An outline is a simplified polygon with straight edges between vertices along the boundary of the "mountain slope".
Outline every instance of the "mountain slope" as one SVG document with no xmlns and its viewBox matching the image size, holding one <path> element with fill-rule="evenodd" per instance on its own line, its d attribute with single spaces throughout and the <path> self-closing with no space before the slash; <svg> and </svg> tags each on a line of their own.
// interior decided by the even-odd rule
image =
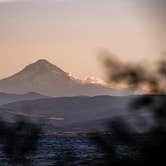
<svg viewBox="0 0 166 166">
<path fill-rule="evenodd" d="M 37 93 L 31 92 L 29 93 L 23 94 L 21 95 L 17 94 L 1 93 L 0 94 L 0 105 L 6 104 L 10 103 L 15 102 L 26 100 L 33 100 L 45 98 L 48 98 L 48 96 L 45 96 Z"/>
<path fill-rule="evenodd" d="M 101 130 L 101 131 L 106 130 L 105 126 L 108 119 L 112 118 L 119 115 L 126 115 L 128 108 L 128 103 L 131 98 L 129 97 L 122 97 L 100 96 L 94 97 L 71 97 L 55 98 L 43 99 L 31 101 L 25 101 L 13 103 L 1 106 L 0 111 L 0 116 L 8 120 L 12 119 L 19 115 L 22 117 L 28 118 L 33 121 L 40 122 L 44 130 L 48 132 L 48 131 L 53 132 L 57 131 L 61 132 L 66 131 L 76 131 L 74 132 L 83 131 L 92 131 L 90 132 Z"/>
<path fill-rule="evenodd" d="M 11 93 L 21 93 L 35 92 L 43 94 L 50 96 L 60 97 L 63 96 L 73 96 L 86 95 L 90 96 L 101 95 L 121 95 L 127 92 L 122 90 L 117 90 L 109 88 L 96 84 L 87 83 L 87 84 L 83 83 L 79 80 L 71 78 L 68 74 L 56 66 L 52 64 L 45 60 L 40 60 L 36 62 L 25 67 L 23 70 L 8 78 L 0 80 L 0 92 Z"/>
</svg>

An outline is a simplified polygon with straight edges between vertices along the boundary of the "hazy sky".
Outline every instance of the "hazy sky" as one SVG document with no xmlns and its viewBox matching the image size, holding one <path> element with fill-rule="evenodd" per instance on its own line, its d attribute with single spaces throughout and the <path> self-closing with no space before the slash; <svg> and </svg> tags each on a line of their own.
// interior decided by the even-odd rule
<svg viewBox="0 0 166 166">
<path fill-rule="evenodd" d="M 103 71 L 98 60 L 97 55 L 101 48 L 106 48 L 120 57 L 126 60 L 138 60 L 143 58 L 152 59 L 159 56 L 165 49 L 165 25 L 166 15 L 165 11 L 166 5 L 166 0 L 0 0 L 0 79 L 20 70 L 24 66 L 35 61 L 40 58 L 49 60 L 68 72 L 70 72 L 79 77 L 82 78 L 89 76 L 102 77 L 102 73 Z"/>
</svg>

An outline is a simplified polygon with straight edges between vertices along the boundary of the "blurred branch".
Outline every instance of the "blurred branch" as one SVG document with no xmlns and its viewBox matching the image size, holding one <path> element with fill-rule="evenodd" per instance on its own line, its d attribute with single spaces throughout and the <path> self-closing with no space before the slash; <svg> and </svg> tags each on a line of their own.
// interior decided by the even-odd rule
<svg viewBox="0 0 166 166">
<path fill-rule="evenodd" d="M 0 138 L 2 138 L 4 140 L 3 151 L 9 160 L 9 163 L 14 166 L 19 165 L 26 166 L 30 166 L 31 164 L 30 159 L 27 158 L 30 152 L 36 150 L 39 138 L 40 138 L 41 129 L 36 125 L 29 122 L 21 119 L 16 121 L 16 122 L 11 124 L 6 122 L 1 119 L 0 123 L 1 127 L 0 132 Z"/>
</svg>

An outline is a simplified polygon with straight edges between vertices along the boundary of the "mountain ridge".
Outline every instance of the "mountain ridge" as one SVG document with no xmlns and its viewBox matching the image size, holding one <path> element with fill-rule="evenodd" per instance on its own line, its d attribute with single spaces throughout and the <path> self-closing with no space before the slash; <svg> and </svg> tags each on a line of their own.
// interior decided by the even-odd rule
<svg viewBox="0 0 166 166">
<path fill-rule="evenodd" d="M 8 104 L 9 103 L 18 102 L 26 100 L 33 100 L 40 99 L 49 98 L 49 97 L 38 93 L 32 92 L 27 93 L 23 94 L 7 93 L 0 92 L 0 105 Z"/>
<path fill-rule="evenodd" d="M 88 95 L 86 96 L 107 95 L 121 95 L 127 91 L 123 90 L 108 88 L 104 86 L 98 84 L 90 83 L 84 83 L 80 80 L 71 78 L 68 73 L 64 71 L 55 65 L 51 64 L 51 63 L 44 59 L 41 59 L 29 65 L 28 65 L 22 70 L 15 74 L 10 77 L 0 80 L 0 92 L 21 94 L 31 92 L 35 92 L 55 97 L 73 96 Z"/>
<path fill-rule="evenodd" d="M 108 123 L 111 119 L 118 118 L 122 118 L 133 127 L 138 131 L 136 120 L 140 120 L 137 114 L 135 114 L 137 109 L 136 107 L 131 107 L 131 103 L 137 99 L 141 99 L 146 96 L 150 97 L 152 100 L 156 98 L 160 97 L 164 99 L 166 95 L 151 95 L 148 94 L 144 95 L 140 95 L 118 96 L 98 96 L 90 97 L 86 96 L 64 97 L 52 98 L 23 101 L 11 103 L 0 106 L 0 115 L 5 121 L 10 122 L 17 120 L 17 117 L 21 118 L 25 118 L 36 123 L 41 126 L 44 132 L 77 132 L 84 131 L 88 132 L 103 131 L 107 131 Z M 149 116 L 151 117 L 147 123 L 152 124 L 152 115 L 148 113 L 148 114 L 145 114 L 145 117 Z M 145 108 L 144 111 L 148 112 L 148 108 Z M 146 127 L 141 129 L 146 131 Z"/>
<path fill-rule="evenodd" d="M 126 115 L 127 105 L 128 107 L 129 97 L 109 96 L 96 96 L 92 97 L 82 96 L 76 96 L 74 97 L 64 97 L 52 98 L 23 101 L 15 102 L 7 104 L 0 106 L 0 114 L 2 118 L 6 121 L 10 122 L 14 121 L 16 117 L 27 118 L 35 123 L 40 124 L 44 132 L 57 132 L 55 131 L 64 132 L 68 132 L 75 131 L 73 132 L 86 131 L 94 131 L 101 130 L 101 131 L 105 130 L 105 124 L 109 118 L 120 115 Z"/>
<path fill-rule="evenodd" d="M 54 69 L 55 70 L 56 70 L 64 74 L 68 74 L 66 73 L 58 67 L 57 66 L 52 64 L 48 61 L 44 59 L 41 59 L 31 64 L 27 65 L 20 71 L 6 78 L 0 79 L 0 81 L 1 81 L 13 78 L 14 77 L 21 75 L 19 74 L 23 74 L 25 73 L 26 75 L 26 72 L 41 72 L 45 71 L 43 72 L 48 72 Z"/>
</svg>

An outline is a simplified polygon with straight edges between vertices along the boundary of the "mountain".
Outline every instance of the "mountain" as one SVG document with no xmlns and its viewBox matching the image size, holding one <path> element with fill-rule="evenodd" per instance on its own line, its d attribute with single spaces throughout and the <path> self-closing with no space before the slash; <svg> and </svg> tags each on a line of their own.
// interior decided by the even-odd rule
<svg viewBox="0 0 166 166">
<path fill-rule="evenodd" d="M 30 92 L 25 94 L 19 95 L 21 94 L 17 94 L 1 93 L 0 91 L 0 105 L 6 104 L 10 103 L 15 102 L 26 100 L 33 100 L 45 98 L 48 98 L 48 96 L 42 95 L 34 92 Z"/>
<path fill-rule="evenodd" d="M 81 80 L 71 78 L 68 73 L 65 72 L 56 66 L 43 59 L 36 62 L 27 66 L 21 71 L 17 73 L 10 77 L 0 80 L 0 92 L 9 93 L 14 93 L 21 94 L 31 92 L 35 92 L 43 94 L 50 96 L 58 97 L 69 96 L 76 96 L 85 95 L 89 96 L 102 95 L 121 95 L 126 93 L 126 91 L 124 90 L 113 89 L 109 88 L 96 84 L 88 83 L 84 83 L 83 84 Z"/>
<path fill-rule="evenodd" d="M 72 97 L 54 98 L 42 99 L 30 101 L 25 101 L 12 103 L 5 105 L 1 106 L 0 111 L 0 117 L 2 117 L 8 121 L 10 121 L 17 116 L 28 118 L 38 124 L 40 124 L 45 132 L 73 132 L 86 131 L 90 132 L 106 130 L 107 121 L 116 116 L 126 116 L 129 109 L 128 103 L 132 97 L 122 97 L 104 96 L 86 97 L 83 96 L 79 97 Z M 129 119 L 129 117 L 126 118 Z"/>
</svg>

